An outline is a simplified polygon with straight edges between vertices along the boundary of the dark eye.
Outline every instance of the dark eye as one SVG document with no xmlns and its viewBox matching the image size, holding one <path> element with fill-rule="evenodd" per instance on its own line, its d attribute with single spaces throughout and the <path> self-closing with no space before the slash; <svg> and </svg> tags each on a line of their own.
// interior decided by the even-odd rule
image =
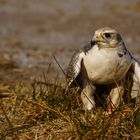
<svg viewBox="0 0 140 140">
<path fill-rule="evenodd" d="M 111 34 L 109 33 L 104 33 L 104 35 L 106 38 L 110 38 L 111 36 Z"/>
</svg>

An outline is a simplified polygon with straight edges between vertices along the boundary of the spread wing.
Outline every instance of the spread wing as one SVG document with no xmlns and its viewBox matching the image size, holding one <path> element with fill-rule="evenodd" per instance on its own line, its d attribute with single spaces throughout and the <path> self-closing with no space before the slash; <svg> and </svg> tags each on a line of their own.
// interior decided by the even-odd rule
<svg viewBox="0 0 140 140">
<path fill-rule="evenodd" d="M 90 46 L 92 45 L 88 44 L 86 45 L 81 49 L 74 53 L 74 54 L 69 64 L 66 74 L 66 78 L 68 86 L 69 86 L 75 81 L 77 77 L 80 73 L 81 69 L 82 61 L 84 57 L 85 56 L 87 51 L 92 47 Z"/>
</svg>

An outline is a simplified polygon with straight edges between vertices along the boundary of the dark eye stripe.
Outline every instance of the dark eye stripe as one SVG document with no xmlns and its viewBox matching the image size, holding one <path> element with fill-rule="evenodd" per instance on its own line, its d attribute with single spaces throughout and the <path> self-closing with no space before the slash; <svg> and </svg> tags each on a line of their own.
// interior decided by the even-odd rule
<svg viewBox="0 0 140 140">
<path fill-rule="evenodd" d="M 104 35 L 106 38 L 110 38 L 111 36 L 111 34 L 109 33 L 104 33 Z"/>
</svg>

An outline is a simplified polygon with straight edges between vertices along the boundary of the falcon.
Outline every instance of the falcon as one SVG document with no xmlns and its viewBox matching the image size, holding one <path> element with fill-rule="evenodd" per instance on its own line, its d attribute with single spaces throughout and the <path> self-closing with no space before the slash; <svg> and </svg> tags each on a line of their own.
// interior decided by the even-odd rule
<svg viewBox="0 0 140 140">
<path fill-rule="evenodd" d="M 95 98 L 94 96 L 96 88 L 101 85 L 112 85 L 109 97 L 110 101 L 109 104 L 109 111 L 111 111 L 117 107 L 118 107 L 122 100 L 123 95 L 125 91 L 125 87 L 127 87 L 126 83 L 128 84 L 129 82 L 127 76 L 132 81 L 131 88 L 129 87 L 131 90 L 135 88 L 139 89 L 138 88 L 139 83 L 140 85 L 140 64 L 130 53 L 126 48 L 122 38 L 120 34 L 115 30 L 109 27 L 105 27 L 105 28 L 98 29 L 94 34 L 93 39 L 92 37 L 91 42 L 86 45 L 82 48 L 75 52 L 71 59 L 66 73 L 67 87 L 71 87 L 73 85 L 79 85 L 82 90 L 81 93 L 81 98 L 83 103 L 86 110 L 92 110 L 96 105 Z M 131 95 L 137 97 L 138 96 L 138 92 L 137 94 Z"/>
</svg>

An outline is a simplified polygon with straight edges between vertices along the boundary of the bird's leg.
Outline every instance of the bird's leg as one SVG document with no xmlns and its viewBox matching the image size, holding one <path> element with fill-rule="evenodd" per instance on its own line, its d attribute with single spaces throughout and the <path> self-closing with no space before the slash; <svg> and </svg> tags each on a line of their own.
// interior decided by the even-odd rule
<svg viewBox="0 0 140 140">
<path fill-rule="evenodd" d="M 123 86 L 121 85 L 116 85 L 111 91 L 108 98 L 108 110 L 110 115 L 121 103 L 123 103 L 123 98 L 124 90 L 125 90 Z"/>
<path fill-rule="evenodd" d="M 95 100 L 93 95 L 95 91 L 96 87 L 95 86 L 88 83 L 89 84 L 84 85 L 83 88 L 83 89 L 81 93 L 81 98 L 84 105 L 85 113 L 86 120 L 87 118 L 89 120 L 94 118 L 96 120 L 97 119 L 97 115 L 98 115 L 96 111 L 92 109 L 95 108 Z"/>
<path fill-rule="evenodd" d="M 95 107 L 95 103 L 93 94 L 95 91 L 96 87 L 95 86 L 88 83 L 89 84 L 86 84 L 83 88 L 83 89 L 81 93 L 81 98 L 85 108 L 85 110 L 88 110 L 89 111 Z"/>
</svg>

